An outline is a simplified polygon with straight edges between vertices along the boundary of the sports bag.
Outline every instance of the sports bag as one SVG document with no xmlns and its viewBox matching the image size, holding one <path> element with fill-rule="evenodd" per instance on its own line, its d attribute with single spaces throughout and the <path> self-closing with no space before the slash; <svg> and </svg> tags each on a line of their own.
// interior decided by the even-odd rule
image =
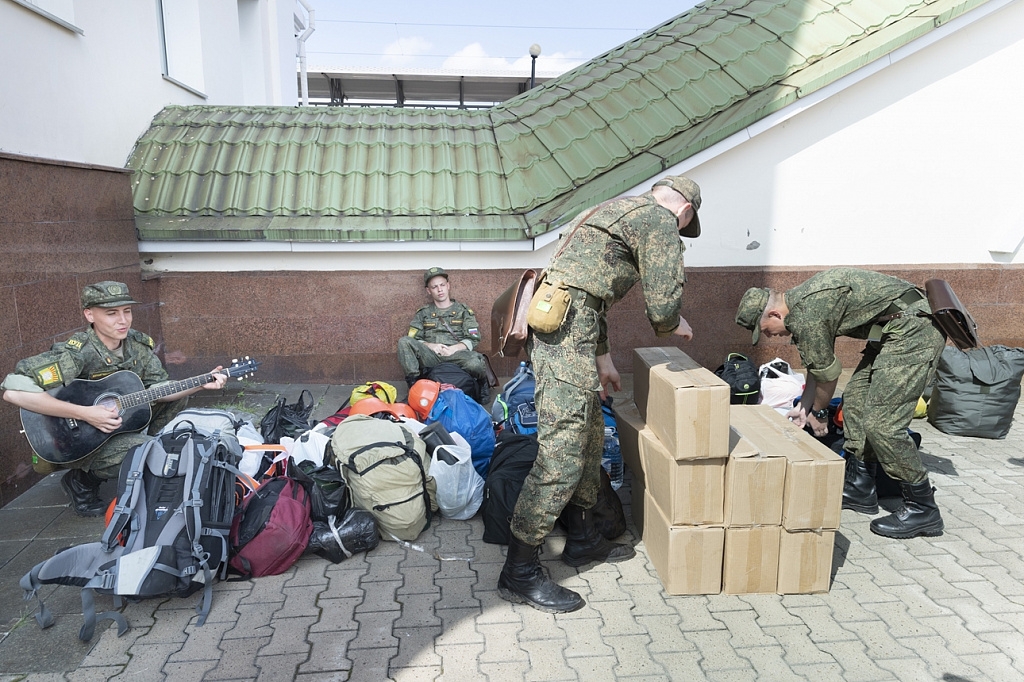
<svg viewBox="0 0 1024 682">
<path fill-rule="evenodd" d="M 205 624 L 212 602 L 212 587 L 215 576 L 225 577 L 228 560 L 228 536 L 235 510 L 235 482 L 242 450 L 233 434 L 221 432 L 207 432 L 181 421 L 175 428 L 129 450 L 121 465 L 116 499 L 110 520 L 100 541 L 73 546 L 36 565 L 19 581 L 27 599 L 33 597 L 44 583 L 81 586 L 84 623 L 78 635 L 85 642 L 92 638 L 97 620 L 110 619 L 117 623 L 119 636 L 128 630 L 127 622 L 118 611 L 95 613 L 94 593 L 114 595 L 115 608 L 120 608 L 122 597 L 188 596 L 202 589 L 203 597 L 197 608 L 199 626 Z M 53 615 L 41 601 L 36 620 L 43 629 L 53 624 Z"/>
<path fill-rule="evenodd" d="M 289 568 L 305 551 L 313 528 L 310 512 L 310 499 L 307 491 L 299 482 L 287 476 L 275 476 L 261 483 L 254 493 L 244 500 L 241 512 L 234 519 L 230 533 L 232 555 L 229 566 L 244 579 L 280 574 Z"/>
<path fill-rule="evenodd" d="M 436 399 L 425 422 L 427 425 L 438 422 L 450 433 L 459 433 L 469 444 L 471 448 L 473 466 L 481 477 L 486 478 L 490 461 L 495 445 L 494 429 L 488 412 L 480 405 L 459 389 L 442 390 Z"/>
<path fill-rule="evenodd" d="M 758 367 L 744 355 L 737 353 L 730 353 L 723 364 L 715 370 L 715 374 L 730 386 L 731 396 L 731 404 L 758 404 L 761 383 Z"/>
<path fill-rule="evenodd" d="M 489 472 L 484 485 L 484 497 L 481 509 L 484 526 L 482 539 L 486 542 L 496 544 L 508 544 L 510 536 L 510 520 L 524 482 L 537 457 L 538 451 L 538 443 L 536 435 L 521 435 L 503 431 L 498 437 Z"/>
<path fill-rule="evenodd" d="M 361 400 L 365 398 L 372 397 L 377 398 L 386 403 L 395 403 L 397 399 L 397 390 L 393 385 L 382 381 L 375 381 L 373 382 L 367 382 L 355 387 L 352 391 L 349 400 L 349 404 L 353 405 Z"/>
<path fill-rule="evenodd" d="M 429 465 L 424 442 L 398 423 L 365 415 L 352 415 L 339 424 L 332 438 L 332 445 L 339 469 L 349 488 L 353 506 L 371 512 L 376 519 L 382 540 L 413 541 L 428 527 L 436 506 L 436 484 L 426 473 Z"/>
<path fill-rule="evenodd" d="M 475 401 L 479 403 L 481 399 L 481 395 L 479 382 L 471 375 L 462 368 L 454 363 L 448 362 L 442 362 L 428 370 L 426 378 L 441 384 L 449 384 L 462 391 Z"/>
<path fill-rule="evenodd" d="M 928 406 L 928 422 L 946 434 L 997 439 L 1004 438 L 1010 429 L 1021 389 L 1021 379 L 1024 374 L 1024 349 L 995 345 L 963 351 L 949 345 L 944 348 L 937 364 L 935 380 Z"/>
<path fill-rule="evenodd" d="M 491 407 L 491 417 L 498 431 L 509 429 L 514 433 L 529 434 L 537 432 L 537 412 L 534 399 L 536 387 L 536 377 L 529 362 L 521 362 L 515 374 L 504 386 Z"/>
</svg>

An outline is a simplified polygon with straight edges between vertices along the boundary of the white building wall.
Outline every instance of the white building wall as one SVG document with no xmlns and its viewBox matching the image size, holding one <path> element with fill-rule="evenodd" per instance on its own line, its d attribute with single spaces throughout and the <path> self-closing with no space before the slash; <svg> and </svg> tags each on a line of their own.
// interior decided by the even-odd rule
<svg viewBox="0 0 1024 682">
<path fill-rule="evenodd" d="M 74 0 L 74 23 L 83 33 L 73 32 L 9 0 L 0 0 L 0 151 L 61 160 L 123 167 L 135 142 L 161 108 L 169 104 L 262 104 L 293 105 L 296 101 L 294 36 L 290 17 L 295 3 L 289 0 L 183 0 L 196 11 L 202 89 L 182 87 L 163 77 L 158 0 Z M 269 42 L 274 58 L 252 61 Z M 262 29 L 251 27 L 253 14 L 264 22 Z M 261 44 L 253 48 L 251 35 L 258 34 Z M 240 27 L 245 28 L 247 43 L 243 45 Z"/>
</svg>

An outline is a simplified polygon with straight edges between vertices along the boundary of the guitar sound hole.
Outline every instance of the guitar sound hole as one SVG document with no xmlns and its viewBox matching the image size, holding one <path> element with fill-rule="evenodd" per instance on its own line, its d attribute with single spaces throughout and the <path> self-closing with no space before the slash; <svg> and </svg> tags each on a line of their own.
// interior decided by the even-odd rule
<svg viewBox="0 0 1024 682">
<path fill-rule="evenodd" d="M 96 405 L 100 405 L 105 407 L 111 409 L 121 412 L 118 400 L 118 396 L 111 394 L 106 394 L 101 396 L 95 403 Z"/>
</svg>

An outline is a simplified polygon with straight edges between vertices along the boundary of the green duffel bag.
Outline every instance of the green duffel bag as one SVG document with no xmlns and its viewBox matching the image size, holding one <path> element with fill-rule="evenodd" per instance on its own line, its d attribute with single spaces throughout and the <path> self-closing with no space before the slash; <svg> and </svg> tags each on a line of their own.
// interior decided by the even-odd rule
<svg viewBox="0 0 1024 682">
<path fill-rule="evenodd" d="M 951 346 L 944 348 L 937 365 L 935 382 L 928 405 L 928 420 L 934 426 L 946 434 L 996 439 L 1004 438 L 1009 431 L 1021 390 L 1021 379 L 1024 374 L 1024 348 L 1010 348 L 999 344 L 965 351 Z"/>
<path fill-rule="evenodd" d="M 382 539 L 388 541 L 413 541 L 429 526 L 433 512 L 437 510 L 435 480 L 427 474 L 430 464 L 424 441 L 396 422 L 361 415 L 351 415 L 338 425 L 332 438 L 332 447 L 340 473 L 349 487 L 353 506 L 368 511 L 375 517 Z"/>
</svg>

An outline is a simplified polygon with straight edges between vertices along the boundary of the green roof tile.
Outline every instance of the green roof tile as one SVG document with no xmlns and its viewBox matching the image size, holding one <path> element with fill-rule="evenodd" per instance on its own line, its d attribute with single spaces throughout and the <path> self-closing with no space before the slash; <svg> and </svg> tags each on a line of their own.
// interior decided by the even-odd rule
<svg viewBox="0 0 1024 682">
<path fill-rule="evenodd" d="M 711 0 L 520 96 L 486 111 L 365 108 L 170 106 L 159 112 L 129 157 L 139 235 L 146 240 L 273 240 L 298 241 L 507 240 L 539 235 L 562 224 L 581 209 L 628 189 L 987 1 L 980 0 Z"/>
</svg>

